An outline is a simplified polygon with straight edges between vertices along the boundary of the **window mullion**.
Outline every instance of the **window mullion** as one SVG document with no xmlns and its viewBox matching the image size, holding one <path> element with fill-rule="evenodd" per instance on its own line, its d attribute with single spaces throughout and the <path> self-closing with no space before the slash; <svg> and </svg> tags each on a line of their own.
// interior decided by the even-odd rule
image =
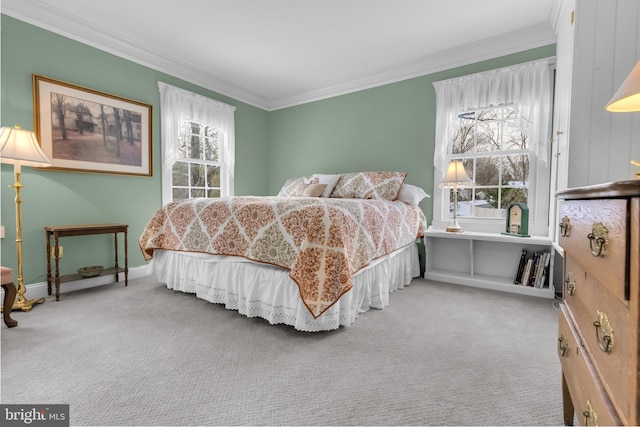
<svg viewBox="0 0 640 427">
<path fill-rule="evenodd" d="M 505 208 L 504 204 L 514 201 L 522 201 L 527 202 L 526 192 L 529 188 L 528 182 L 529 176 L 522 155 L 531 156 L 531 152 L 523 147 L 521 138 L 527 137 L 510 123 L 514 120 L 508 106 L 484 109 L 460 115 L 463 119 L 460 123 L 461 127 L 457 134 L 459 138 L 453 143 L 460 146 L 451 149 L 451 159 L 457 159 L 465 161 L 474 184 L 469 187 L 465 199 L 462 203 L 472 204 L 466 210 L 470 216 L 476 216 L 476 207 L 487 203 L 486 209 L 495 209 L 494 218 L 500 218 Z M 466 124 L 464 120 L 471 121 L 472 125 Z M 470 126 L 468 133 L 463 127 Z"/>
</svg>

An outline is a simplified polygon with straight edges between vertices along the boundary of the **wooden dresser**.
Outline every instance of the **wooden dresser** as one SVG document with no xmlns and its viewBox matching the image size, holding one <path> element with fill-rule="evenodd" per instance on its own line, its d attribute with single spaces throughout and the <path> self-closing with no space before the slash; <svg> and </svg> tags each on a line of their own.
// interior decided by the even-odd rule
<svg viewBox="0 0 640 427">
<path fill-rule="evenodd" d="M 640 425 L 639 379 L 639 344 L 640 264 L 640 179 L 566 190 L 557 193 L 559 204 L 559 242 L 564 251 L 564 268 L 563 301 L 561 305 L 558 338 L 558 351 L 561 363 L 564 416 L 565 424 L 572 425 L 575 419 L 582 425 Z"/>
</svg>

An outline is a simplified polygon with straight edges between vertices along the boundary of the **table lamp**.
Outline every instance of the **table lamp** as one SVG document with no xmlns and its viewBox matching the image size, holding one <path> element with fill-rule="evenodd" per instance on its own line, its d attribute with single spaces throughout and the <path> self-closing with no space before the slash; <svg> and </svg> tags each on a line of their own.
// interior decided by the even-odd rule
<svg viewBox="0 0 640 427">
<path fill-rule="evenodd" d="M 445 229 L 448 232 L 463 232 L 462 227 L 457 222 L 457 201 L 458 189 L 466 187 L 473 184 L 473 180 L 466 174 L 462 161 L 458 160 L 452 160 L 449 164 L 444 178 L 443 179 L 440 184 L 440 188 L 452 188 L 454 197 L 453 210 L 453 220 L 451 225 Z"/>
<path fill-rule="evenodd" d="M 606 106 L 605 109 L 611 112 L 633 112 L 640 111 L 640 60 L 635 66 Z M 631 163 L 636 166 L 640 166 L 640 162 L 632 160 Z M 635 177 L 640 178 L 640 173 L 637 173 Z"/>
<path fill-rule="evenodd" d="M 22 166 L 39 167 L 51 166 L 51 162 L 42 151 L 33 132 L 21 129 L 19 125 L 12 127 L 2 127 L 0 135 L 0 162 L 14 165 L 15 183 L 8 187 L 15 188 L 16 222 L 17 271 L 17 297 L 12 308 L 28 312 L 34 304 L 44 302 L 45 298 L 28 300 L 24 295 L 26 290 L 23 279 L 22 256 L 21 190 L 23 187 L 20 182 Z"/>
</svg>

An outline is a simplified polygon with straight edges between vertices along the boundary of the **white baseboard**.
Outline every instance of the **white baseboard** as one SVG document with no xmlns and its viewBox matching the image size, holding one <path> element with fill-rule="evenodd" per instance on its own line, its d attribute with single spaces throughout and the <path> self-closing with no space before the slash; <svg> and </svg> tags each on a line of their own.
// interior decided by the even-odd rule
<svg viewBox="0 0 640 427">
<path fill-rule="evenodd" d="M 97 277 L 65 282 L 60 285 L 60 294 L 103 285 L 111 283 L 114 283 L 114 275 L 106 275 Z M 25 285 L 26 289 L 25 293 L 25 297 L 29 299 L 48 298 L 48 297 L 55 298 L 55 289 L 52 289 L 52 296 L 48 295 L 46 282 L 39 282 Z M 150 274 L 149 265 L 144 265 L 136 267 L 130 267 L 128 270 L 128 281 L 138 278 L 146 276 Z M 119 283 L 124 282 L 124 273 L 119 273 Z M 4 297 L 4 291 L 0 292 L 0 302 Z"/>
</svg>

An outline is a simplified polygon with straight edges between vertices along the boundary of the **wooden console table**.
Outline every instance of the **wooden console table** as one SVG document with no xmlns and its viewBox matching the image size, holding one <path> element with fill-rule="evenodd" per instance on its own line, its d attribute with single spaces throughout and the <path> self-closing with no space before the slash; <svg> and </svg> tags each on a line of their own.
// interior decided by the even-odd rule
<svg viewBox="0 0 640 427">
<path fill-rule="evenodd" d="M 83 278 L 79 274 L 75 274 L 60 276 L 59 271 L 59 238 L 64 237 L 104 234 L 114 234 L 115 260 L 115 264 L 113 268 L 104 269 L 100 275 L 115 274 L 116 282 L 119 280 L 119 273 L 124 271 L 125 281 L 125 286 L 128 286 L 128 256 L 127 239 L 128 225 L 122 224 L 86 224 L 84 225 L 50 226 L 44 226 L 45 230 L 47 243 L 46 247 L 47 251 L 47 277 L 48 295 L 52 294 L 52 283 L 55 283 L 56 295 L 56 301 L 59 301 L 60 292 L 60 283 L 73 280 L 77 280 Z M 120 268 L 118 264 L 118 233 L 124 233 L 124 268 Z M 54 239 L 55 263 L 55 275 L 52 277 L 51 264 L 51 250 L 52 248 L 50 239 L 53 234 Z"/>
</svg>

